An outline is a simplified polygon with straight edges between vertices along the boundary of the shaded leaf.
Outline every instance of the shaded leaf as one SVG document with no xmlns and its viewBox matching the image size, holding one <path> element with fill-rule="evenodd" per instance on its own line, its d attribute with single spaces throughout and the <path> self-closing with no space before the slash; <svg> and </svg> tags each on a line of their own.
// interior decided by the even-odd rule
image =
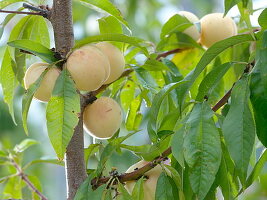
<svg viewBox="0 0 267 200">
<path fill-rule="evenodd" d="M 74 200 L 86 200 L 93 199 L 97 200 L 98 199 L 100 200 L 105 189 L 106 185 L 103 185 L 99 187 L 95 190 L 92 189 L 91 182 L 93 178 L 93 174 L 90 174 L 86 179 L 80 186 L 78 189 L 74 198 Z"/>
<path fill-rule="evenodd" d="M 58 60 L 54 57 L 54 53 L 51 50 L 39 43 L 34 41 L 23 39 L 21 40 L 16 40 L 9 42 L 8 43 L 9 46 L 24 50 L 30 52 L 39 57 L 45 61 L 49 63 L 52 63 L 57 61 Z"/>
<path fill-rule="evenodd" d="M 36 91 L 40 86 L 41 82 L 45 75 L 48 71 L 48 67 L 46 71 L 45 69 L 44 71 L 41 75 L 35 82 L 36 83 L 31 84 L 30 86 L 23 96 L 22 103 L 22 117 L 23 127 L 25 131 L 25 132 L 28 136 L 28 132 L 27 121 L 28 113 L 34 94 Z"/>
<path fill-rule="evenodd" d="M 254 121 L 251 110 L 248 103 L 249 99 L 250 91 L 249 93 L 248 77 L 244 77 L 236 83 L 232 91 L 231 98 L 231 102 L 230 109 L 223 123 L 222 129 L 226 143 L 227 148 L 231 156 L 234 161 L 236 169 L 239 175 L 242 185 L 244 185 L 247 174 L 247 171 L 250 158 L 252 152 L 255 139 L 255 126 Z"/>
<path fill-rule="evenodd" d="M 155 96 L 153 100 L 151 109 L 150 110 L 149 119 L 148 123 L 147 128 L 150 138 L 152 142 L 156 142 L 158 138 L 157 134 L 158 126 L 158 119 L 157 121 L 160 106 L 166 96 L 174 89 L 186 83 L 187 82 L 181 81 L 180 82 L 172 83 L 167 85 L 157 94 Z"/>
<path fill-rule="evenodd" d="M 158 179 L 157 183 L 155 196 L 155 200 L 179 200 L 179 193 L 177 188 L 174 182 L 168 175 L 163 172 L 164 173 L 161 173 Z"/>
<path fill-rule="evenodd" d="M 144 180 L 142 176 L 135 184 L 132 192 L 132 196 L 133 200 L 144 200 Z"/>
<path fill-rule="evenodd" d="M 241 1 L 242 0 L 224 0 L 224 15 L 226 15 L 230 9 Z"/>
<path fill-rule="evenodd" d="M 189 177 L 192 188 L 194 192 L 198 197 L 199 200 L 203 200 L 209 191 L 214 181 L 221 162 L 221 149 L 219 133 L 216 126 L 213 120 L 213 112 L 207 102 L 203 102 L 195 105 L 186 123 L 187 131 L 184 140 L 184 156 L 187 163 L 190 168 L 189 173 Z"/>
</svg>

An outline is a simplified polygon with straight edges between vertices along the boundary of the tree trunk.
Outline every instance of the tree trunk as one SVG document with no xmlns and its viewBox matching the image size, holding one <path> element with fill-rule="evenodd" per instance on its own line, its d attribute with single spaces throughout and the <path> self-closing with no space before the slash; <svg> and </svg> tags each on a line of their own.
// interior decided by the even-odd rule
<svg viewBox="0 0 267 200">
<path fill-rule="evenodd" d="M 76 127 L 72 138 L 67 148 L 65 160 L 65 168 L 68 200 L 73 200 L 77 190 L 80 185 L 87 177 L 85 164 L 84 161 L 84 143 L 83 132 L 82 115 L 79 119 L 78 125 Z M 54 35 L 56 50 L 56 52 L 59 52 L 64 59 L 73 46 L 74 42 L 73 32 L 72 11 L 72 0 L 53 0 L 53 7 L 51 11 L 50 20 L 52 24 L 54 31 Z M 83 103 L 81 98 L 81 108 Z"/>
</svg>

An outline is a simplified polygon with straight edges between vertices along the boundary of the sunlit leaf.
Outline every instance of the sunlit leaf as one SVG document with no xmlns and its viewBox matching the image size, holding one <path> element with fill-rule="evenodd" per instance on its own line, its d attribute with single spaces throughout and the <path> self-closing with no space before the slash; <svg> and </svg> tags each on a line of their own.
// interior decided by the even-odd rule
<svg viewBox="0 0 267 200">
<path fill-rule="evenodd" d="M 18 153 L 22 152 L 29 148 L 30 147 L 35 144 L 38 144 L 39 142 L 35 140 L 31 139 L 26 139 L 22 141 L 22 142 L 15 146 L 14 151 Z"/>
<path fill-rule="evenodd" d="M 22 40 L 17 40 L 9 42 L 8 43 L 9 46 L 24 50 L 30 52 L 39 57 L 45 61 L 49 63 L 52 63 L 57 61 L 58 60 L 54 57 L 54 53 L 51 50 L 39 43 L 34 41 L 24 39 Z"/>
<path fill-rule="evenodd" d="M 260 25 L 263 29 L 266 29 L 267 27 L 267 8 L 265 8 L 260 15 L 258 19 L 258 21 Z"/>
<path fill-rule="evenodd" d="M 127 22 L 122 16 L 122 15 L 119 9 L 108 0 L 78 0 L 81 2 L 85 5 L 90 7 L 91 8 L 95 9 L 97 11 L 102 11 L 106 12 L 111 15 L 113 16 L 117 19 L 129 29 L 129 26 Z"/>
<path fill-rule="evenodd" d="M 78 115 L 80 112 L 80 103 L 79 96 L 76 91 L 74 83 L 66 69 L 64 69 L 61 73 L 57 80 L 53 91 L 52 96 L 48 103 L 46 112 L 47 126 L 49 137 L 55 151 L 59 159 L 64 159 L 64 154 L 72 136 L 74 131 L 74 129 L 78 122 Z"/>
</svg>

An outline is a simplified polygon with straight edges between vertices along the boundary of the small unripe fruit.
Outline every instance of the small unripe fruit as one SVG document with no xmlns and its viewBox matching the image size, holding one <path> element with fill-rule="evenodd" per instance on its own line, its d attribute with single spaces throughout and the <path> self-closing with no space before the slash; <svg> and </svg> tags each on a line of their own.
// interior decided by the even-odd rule
<svg viewBox="0 0 267 200">
<path fill-rule="evenodd" d="M 188 35 L 196 41 L 198 41 L 200 37 L 200 34 L 195 24 L 193 24 L 193 25 L 183 31 L 183 33 L 187 34 Z M 185 11 L 181 11 L 177 13 L 182 16 L 183 16 L 188 19 L 191 23 L 195 23 L 200 21 L 199 20 L 197 16 L 190 12 Z"/>
<path fill-rule="evenodd" d="M 119 78 L 120 76 L 123 72 L 125 66 L 125 62 L 124 57 L 122 53 L 118 48 L 111 44 L 107 42 L 101 42 L 95 45 L 108 57 L 108 58 L 110 65 L 110 73 L 109 78 L 103 83 L 106 84 L 110 83 L 112 82 Z"/>
<path fill-rule="evenodd" d="M 53 89 L 56 81 L 58 77 L 60 74 L 60 70 L 54 67 L 52 68 L 50 68 L 43 78 L 40 84 L 40 86 L 36 91 L 34 95 L 35 98 L 39 100 L 44 102 L 48 102 L 52 94 Z M 35 63 L 31 65 L 27 70 L 24 77 L 24 84 L 26 89 L 28 89 L 30 86 L 32 84 L 37 80 L 48 66 L 50 64 L 44 63 Z"/>
<path fill-rule="evenodd" d="M 91 104 L 87 105 L 86 107 L 83 114 L 83 120 L 84 126 L 88 133 L 94 137 L 101 139 L 106 139 L 112 137 L 117 131 L 120 128 L 122 120 L 122 112 L 120 107 L 118 103 L 114 100 L 108 97 L 100 97 Z"/>
<path fill-rule="evenodd" d="M 90 45 L 87 45 L 87 46 L 74 50 L 70 56 L 68 57 L 66 65 L 68 70 L 70 73 L 76 85 L 77 89 L 85 91 L 93 91 L 97 89 L 102 85 L 105 80 L 107 73 L 105 69 L 109 69 L 109 62 L 107 58 L 99 49 L 94 46 Z"/>
<path fill-rule="evenodd" d="M 235 23 L 233 19 L 232 18 L 227 16 L 223 17 L 223 13 L 213 13 L 205 16 L 200 20 L 201 26 L 201 28 L 200 43 L 205 46 L 208 47 L 212 46 L 215 43 L 219 41 L 235 35 L 237 34 L 237 28 Z"/>
<path fill-rule="evenodd" d="M 162 169 L 160 165 L 158 165 L 152 169 L 144 174 L 148 179 L 144 180 L 144 185 L 143 183 L 144 191 L 144 200 L 153 200 L 155 199 L 155 195 L 157 183 L 157 181 L 159 177 L 162 172 Z M 147 164 L 149 162 L 142 160 L 131 166 L 126 172 L 127 173 L 133 172 L 136 168 L 140 168 Z M 130 193 L 132 193 L 136 181 L 127 181 L 125 185 L 126 190 Z"/>
</svg>

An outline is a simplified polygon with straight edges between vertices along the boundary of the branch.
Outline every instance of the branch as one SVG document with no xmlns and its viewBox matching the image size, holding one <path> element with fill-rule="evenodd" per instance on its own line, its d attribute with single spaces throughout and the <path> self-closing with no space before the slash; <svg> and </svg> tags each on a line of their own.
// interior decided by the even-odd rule
<svg viewBox="0 0 267 200">
<path fill-rule="evenodd" d="M 127 69 L 124 70 L 124 71 L 118 79 L 108 84 L 103 85 L 98 89 L 94 91 L 92 91 L 88 93 L 83 96 L 85 100 L 84 104 L 85 103 L 84 107 L 85 106 L 88 105 L 88 104 L 93 102 L 92 99 L 93 98 L 94 100 L 94 97 L 103 91 L 110 85 L 120 79 L 127 76 L 135 70 L 129 68 Z"/>
<path fill-rule="evenodd" d="M 128 181 L 133 181 L 138 179 L 144 175 L 147 172 L 155 167 L 160 163 L 165 160 L 166 160 L 166 157 L 171 154 L 171 147 L 170 147 L 164 151 L 159 157 L 148 163 L 142 167 L 137 169 L 134 171 L 130 173 L 125 173 L 118 176 L 117 177 L 118 180 L 122 183 Z M 112 177 L 104 177 L 100 178 L 94 178 L 91 183 L 91 184 L 93 187 L 93 189 L 95 189 L 100 186 L 108 182 Z M 117 181 L 114 181 L 113 184 L 117 184 Z"/>
<path fill-rule="evenodd" d="M 184 49 L 180 48 L 177 48 L 175 49 L 161 53 L 160 52 L 156 58 L 156 60 L 160 60 L 160 58 L 164 57 L 168 57 L 167 56 L 175 53 L 179 53 L 189 49 L 191 48 L 182 48 Z"/>
<path fill-rule="evenodd" d="M 21 14 L 32 15 L 36 15 L 43 16 L 44 18 L 44 14 L 40 12 L 30 12 L 16 11 L 9 11 L 0 9 L 0 13 L 8 13 L 13 14 L 11 13 L 16 14 Z"/>
<path fill-rule="evenodd" d="M 18 176 L 20 176 L 23 181 L 27 184 L 29 188 L 33 190 L 42 200 L 49 200 L 36 188 L 28 178 L 26 174 L 24 174 L 24 173 L 18 164 L 12 159 L 11 158 L 11 162 L 15 168 L 16 168 L 18 172 Z"/>
</svg>

